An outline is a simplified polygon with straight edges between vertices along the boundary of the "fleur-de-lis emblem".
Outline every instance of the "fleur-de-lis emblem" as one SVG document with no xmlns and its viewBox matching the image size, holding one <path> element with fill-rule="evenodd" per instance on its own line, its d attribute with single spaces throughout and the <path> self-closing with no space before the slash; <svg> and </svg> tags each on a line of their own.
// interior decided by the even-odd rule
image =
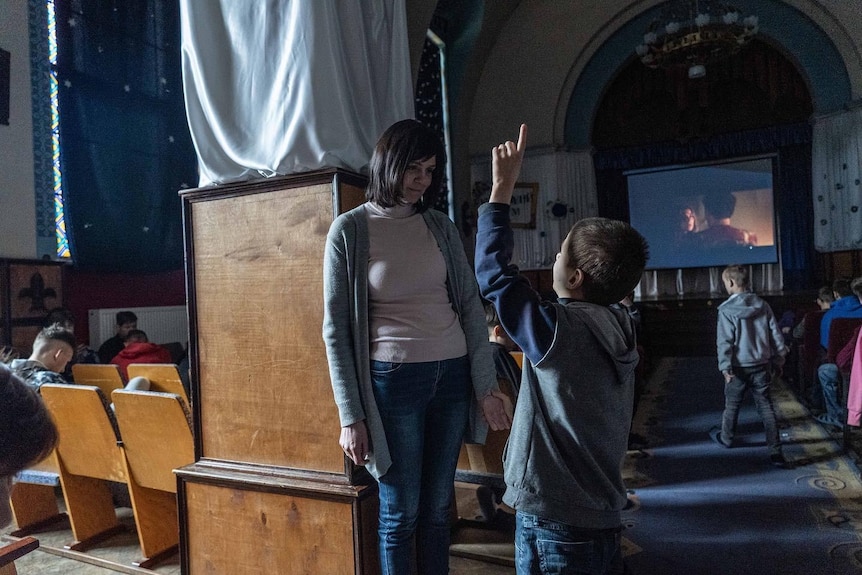
<svg viewBox="0 0 862 575">
<path fill-rule="evenodd" d="M 53 288 L 47 287 L 46 289 L 44 279 L 38 271 L 30 277 L 30 286 L 27 288 L 22 288 L 17 296 L 20 298 L 31 298 L 31 305 L 29 311 L 42 311 L 47 312 L 45 305 L 45 298 L 57 298 L 56 292 Z"/>
</svg>

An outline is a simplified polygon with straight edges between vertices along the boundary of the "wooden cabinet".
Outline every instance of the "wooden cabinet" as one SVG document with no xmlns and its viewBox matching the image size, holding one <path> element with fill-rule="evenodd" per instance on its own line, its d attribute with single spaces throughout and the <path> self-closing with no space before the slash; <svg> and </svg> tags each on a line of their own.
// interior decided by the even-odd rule
<svg viewBox="0 0 862 575">
<path fill-rule="evenodd" d="M 330 384 L 323 340 L 322 262 L 326 235 L 334 216 L 364 202 L 364 178 L 337 169 L 183 192 L 191 342 L 192 400 L 197 462 L 178 471 L 183 573 L 195 574 L 212 573 L 348 574 L 377 572 L 377 485 L 366 472 L 346 459 L 338 444 L 340 425 Z"/>
</svg>

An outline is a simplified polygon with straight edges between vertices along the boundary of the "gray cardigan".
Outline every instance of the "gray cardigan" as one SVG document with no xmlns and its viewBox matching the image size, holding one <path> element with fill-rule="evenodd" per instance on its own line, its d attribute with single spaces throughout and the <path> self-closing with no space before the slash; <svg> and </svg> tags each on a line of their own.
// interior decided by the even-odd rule
<svg viewBox="0 0 862 575">
<path fill-rule="evenodd" d="M 369 249 L 367 214 L 364 205 L 340 215 L 331 225 L 327 239 L 324 258 L 324 310 L 323 337 L 326 347 L 330 376 L 341 424 L 345 426 L 365 419 L 371 444 L 370 462 L 365 466 L 375 479 L 381 476 L 390 468 L 391 460 L 380 416 L 374 399 L 370 374 L 370 351 L 367 289 Z M 482 305 L 474 275 L 466 257 L 456 227 L 444 214 L 432 209 L 423 213 L 423 218 L 437 241 L 446 263 L 449 298 L 465 333 L 474 391 L 474 400 L 470 415 L 470 424 L 466 441 L 483 443 L 487 433 L 487 425 L 482 416 L 479 400 L 498 388 Z"/>
</svg>

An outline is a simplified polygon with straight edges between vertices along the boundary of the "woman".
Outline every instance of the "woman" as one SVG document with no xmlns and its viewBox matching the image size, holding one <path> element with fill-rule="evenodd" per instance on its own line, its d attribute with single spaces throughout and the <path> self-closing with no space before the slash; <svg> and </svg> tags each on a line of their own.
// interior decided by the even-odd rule
<svg viewBox="0 0 862 575">
<path fill-rule="evenodd" d="M 413 120 L 403 120 L 389 127 L 378 140 L 371 161 L 366 203 L 336 218 L 327 237 L 324 265 L 325 315 L 323 329 L 332 383 L 342 426 L 339 445 L 355 464 L 364 465 L 380 485 L 379 541 L 382 572 L 387 575 L 410 574 L 415 531 L 417 572 L 430 575 L 448 573 L 449 515 L 456 464 L 469 419 L 469 441 L 483 441 L 488 425 L 475 413 L 479 409 L 492 429 L 505 429 L 511 425 L 511 411 L 498 387 L 477 286 L 455 226 L 443 213 L 430 209 L 439 193 L 445 166 L 445 152 L 434 132 Z"/>
</svg>

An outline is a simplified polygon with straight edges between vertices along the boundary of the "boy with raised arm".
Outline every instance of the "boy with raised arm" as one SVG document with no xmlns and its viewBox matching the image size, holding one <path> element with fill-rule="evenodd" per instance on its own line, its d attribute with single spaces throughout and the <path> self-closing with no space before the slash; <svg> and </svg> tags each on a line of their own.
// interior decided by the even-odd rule
<svg viewBox="0 0 862 575">
<path fill-rule="evenodd" d="M 522 125 L 517 144 L 510 141 L 492 149 L 493 179 L 490 202 L 480 207 L 475 262 L 481 294 L 494 304 L 503 327 L 524 352 L 525 365 L 509 441 L 504 455 L 505 503 L 516 509 L 516 568 L 519 575 L 540 572 L 539 540 L 546 550 L 541 559 L 543 565 L 595 573 L 607 573 L 620 568 L 620 513 L 627 500 L 621 472 L 630 426 L 638 354 L 634 326 L 627 313 L 609 307 L 634 289 L 640 278 L 649 253 L 645 239 L 627 223 L 603 218 L 586 218 L 576 223 L 564 240 L 553 266 L 553 286 L 558 302 L 544 302 L 511 262 L 514 243 L 508 210 L 526 144 L 526 126 Z M 565 552 L 576 544 L 579 553 Z"/>
</svg>

